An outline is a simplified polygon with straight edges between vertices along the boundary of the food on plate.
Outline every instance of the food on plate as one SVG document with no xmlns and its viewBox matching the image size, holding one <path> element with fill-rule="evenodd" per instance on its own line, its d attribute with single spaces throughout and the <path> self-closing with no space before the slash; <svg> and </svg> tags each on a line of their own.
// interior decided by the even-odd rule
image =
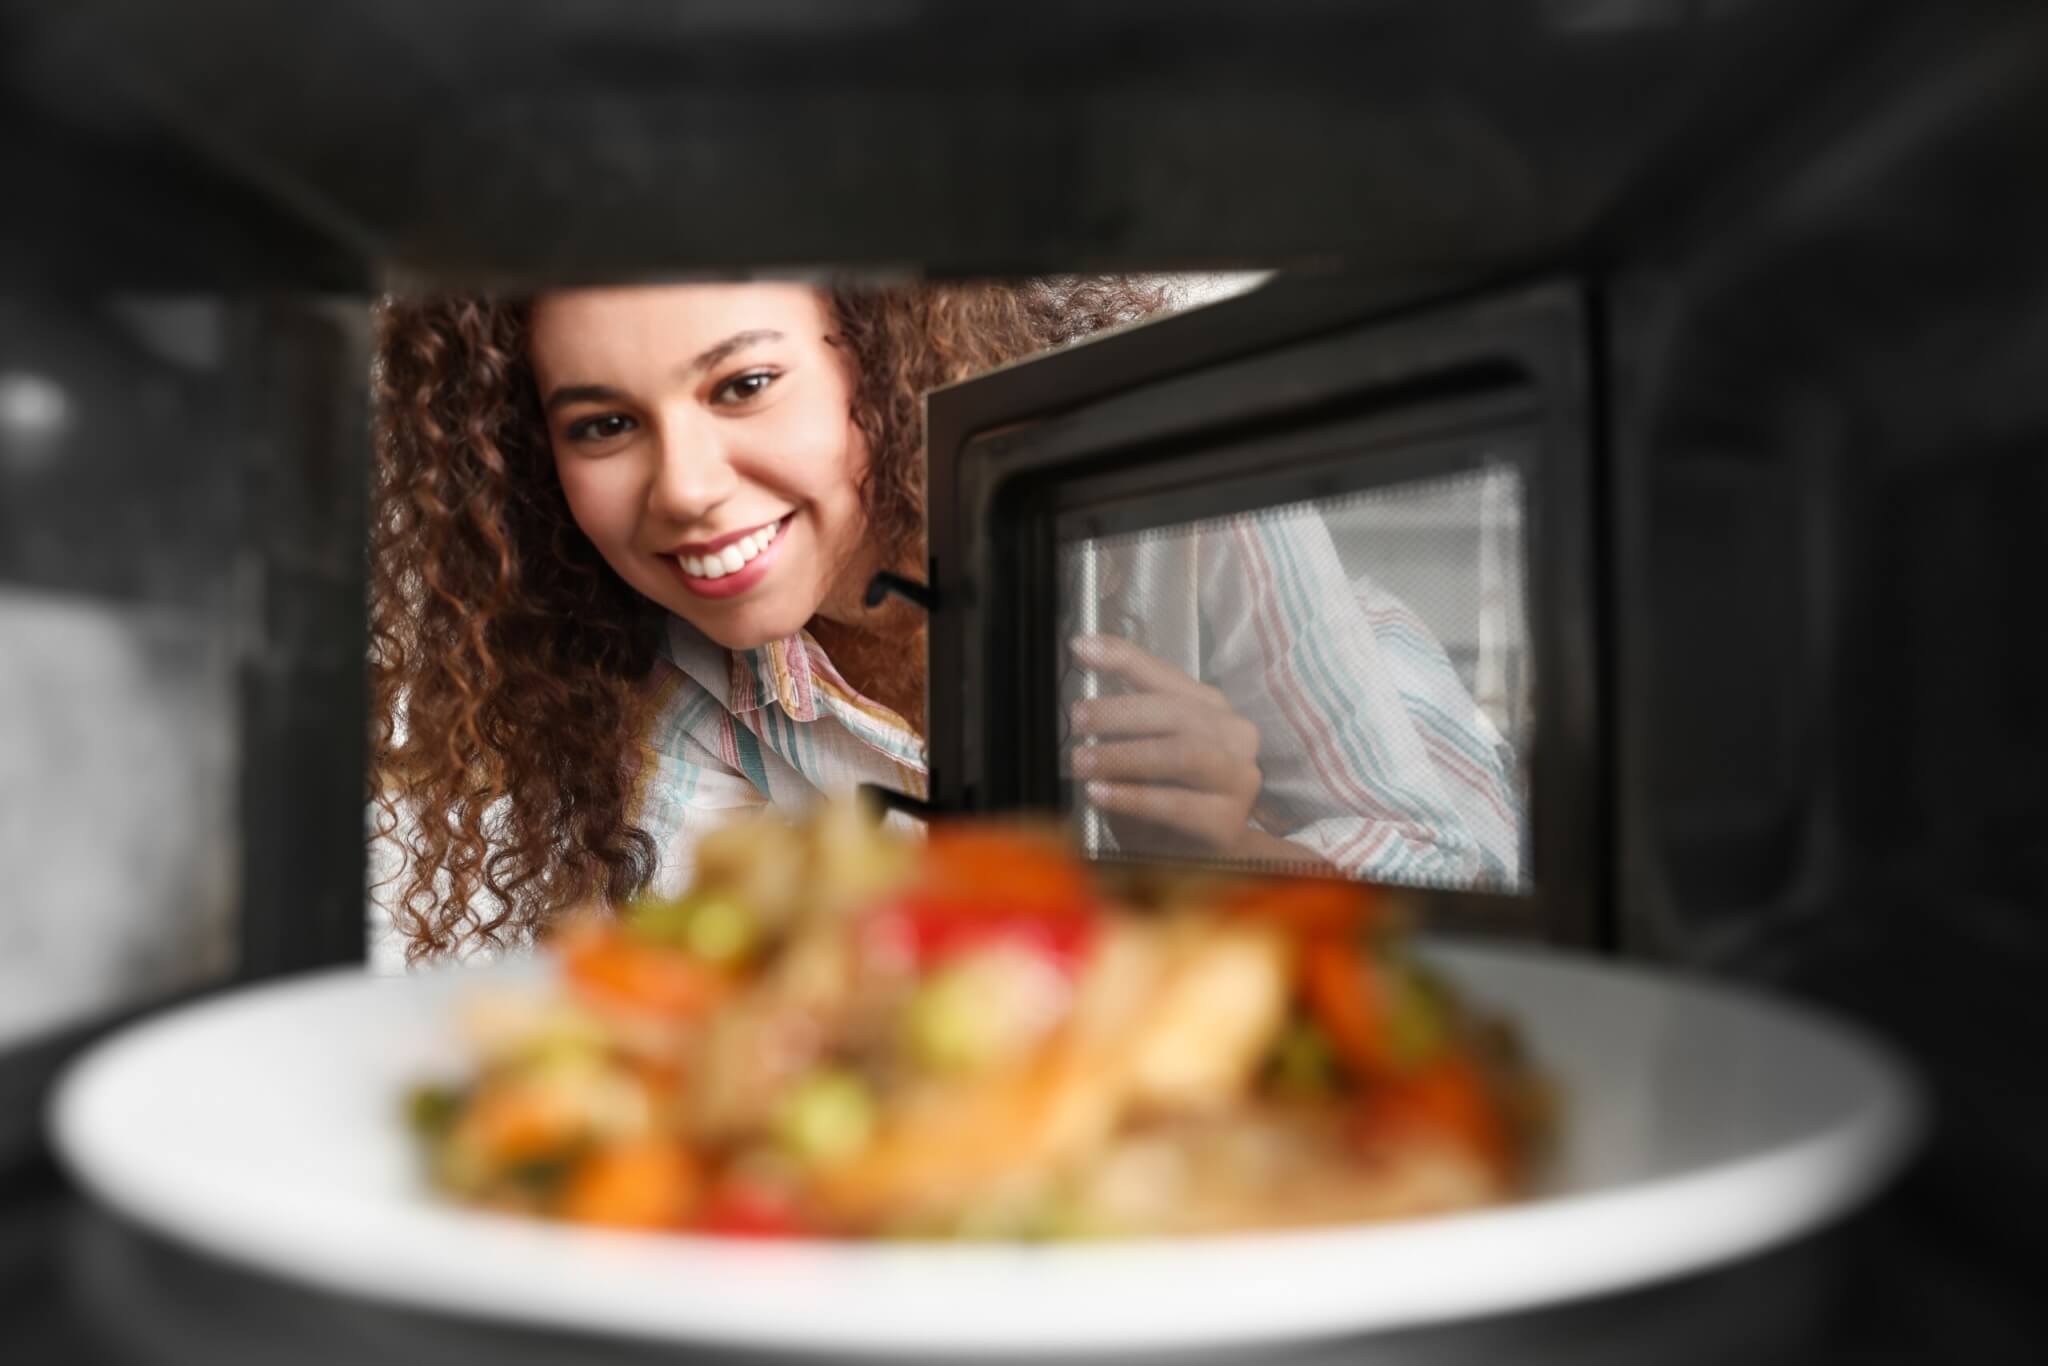
<svg viewBox="0 0 2048 1366">
<path fill-rule="evenodd" d="M 745 1236 L 1040 1238 L 1185 1234 L 1351 1222 L 1454 1210 L 1510 1198 L 1529 1178 L 1549 1122 L 1545 1088 L 1506 1024 L 1481 1013 L 1423 960 L 1383 892 L 1348 882 L 1090 867 L 1049 830 L 984 823 L 939 824 L 920 842 L 836 804 L 795 825 L 773 815 L 749 819 L 705 837 L 686 893 L 645 899 L 616 917 L 583 915 L 552 938 L 560 984 L 544 994 L 475 999 L 462 1019 L 474 1067 L 457 1082 L 418 1087 L 410 1107 L 434 1187 L 465 1203 L 598 1225 Z"/>
</svg>

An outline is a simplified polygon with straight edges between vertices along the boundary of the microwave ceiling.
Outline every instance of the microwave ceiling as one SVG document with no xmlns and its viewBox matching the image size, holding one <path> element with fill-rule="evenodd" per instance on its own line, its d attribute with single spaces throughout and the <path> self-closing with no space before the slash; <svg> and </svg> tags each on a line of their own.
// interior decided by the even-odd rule
<svg viewBox="0 0 2048 1366">
<path fill-rule="evenodd" d="M 90 166 L 41 211 L 55 241 L 113 186 L 174 177 L 207 211 L 190 222 L 166 212 L 151 231 L 267 233 L 246 251 L 308 262 L 312 275 L 510 283 L 831 266 L 944 274 L 1052 269 L 1343 264 L 1374 279 L 1434 286 L 1527 269 L 1592 251 L 1757 153 L 1866 45 L 1890 36 L 1915 6 L 1842 0 L 1486 0 L 1449 6 L 1432 0 L 1136 0 L 996 6 L 921 0 L 772 0 L 754 5 L 517 0 L 362 0 L 336 5 L 254 5 L 230 0 L 0 0 L 0 87 L 14 170 Z"/>
</svg>

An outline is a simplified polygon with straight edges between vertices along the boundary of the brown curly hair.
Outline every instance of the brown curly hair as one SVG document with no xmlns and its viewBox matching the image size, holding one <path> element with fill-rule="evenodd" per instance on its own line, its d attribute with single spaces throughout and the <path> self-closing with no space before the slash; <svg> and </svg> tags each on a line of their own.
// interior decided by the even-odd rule
<svg viewBox="0 0 2048 1366">
<path fill-rule="evenodd" d="M 527 356 L 528 299 L 469 295 L 385 298 L 376 308 L 375 441 L 370 603 L 374 841 L 389 840 L 403 864 L 390 878 L 392 915 L 413 960 L 472 946 L 527 939 L 569 907 L 595 900 L 615 908 L 646 887 L 657 863 L 653 839 L 633 822 L 635 767 L 648 715 L 661 609 L 622 582 L 575 525 L 561 489 Z M 852 416 L 871 453 L 861 493 L 867 534 L 893 565 L 922 565 L 924 526 L 923 395 L 933 388 L 1152 312 L 1167 301 L 1160 284 L 1116 277 L 827 290 L 835 338 L 856 364 Z M 898 646 L 892 654 L 911 663 L 913 690 L 923 692 L 923 650 Z"/>
</svg>

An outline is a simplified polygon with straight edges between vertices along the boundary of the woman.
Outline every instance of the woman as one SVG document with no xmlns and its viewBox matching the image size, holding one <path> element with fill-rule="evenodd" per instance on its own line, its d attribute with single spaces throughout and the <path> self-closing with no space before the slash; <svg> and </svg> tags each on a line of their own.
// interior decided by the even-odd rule
<svg viewBox="0 0 2048 1366">
<path fill-rule="evenodd" d="M 410 958 L 524 939 L 566 908 L 595 897 L 616 906 L 648 886 L 675 887 L 688 877 L 693 837 L 737 808 L 802 802 L 865 780 L 923 791 L 923 637 L 914 608 L 864 609 L 863 591 L 877 569 L 917 572 L 923 561 L 923 394 L 932 388 L 1141 316 L 1162 305 L 1156 286 L 1116 280 L 825 291 L 798 284 L 714 284 L 550 292 L 531 299 L 392 299 L 380 308 L 372 623 L 379 831 L 404 847 L 386 895 Z M 1315 845 L 1291 843 L 1259 821 L 1261 747 L 1276 738 L 1240 714 L 1229 696 L 1124 641 L 1081 644 L 1090 664 L 1172 704 L 1078 719 L 1113 755 L 1093 794 L 1143 825 L 1199 808 L 1186 837 L 1230 858 L 1320 863 Z M 1223 737 L 1191 764 L 1173 736 Z M 1419 830 L 1448 807 L 1401 816 Z"/>
</svg>

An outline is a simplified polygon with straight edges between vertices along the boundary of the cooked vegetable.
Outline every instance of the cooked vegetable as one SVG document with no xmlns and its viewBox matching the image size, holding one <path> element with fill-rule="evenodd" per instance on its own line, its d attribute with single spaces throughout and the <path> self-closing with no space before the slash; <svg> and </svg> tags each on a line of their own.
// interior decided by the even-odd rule
<svg viewBox="0 0 2048 1366">
<path fill-rule="evenodd" d="M 736 964 L 753 952 L 761 934 L 756 916 L 736 894 L 712 889 L 688 897 L 650 899 L 635 907 L 626 917 L 627 929 L 636 937 L 684 951 L 705 962 L 720 965 Z"/>
<path fill-rule="evenodd" d="M 687 1145 L 671 1138 L 645 1138 L 597 1147 L 568 1171 L 558 1213 L 575 1222 L 646 1229 L 682 1226 L 693 1214 L 700 1194 L 701 1180 L 697 1163 Z"/>
<path fill-rule="evenodd" d="M 463 1093 L 456 1088 L 437 1084 L 424 1084 L 414 1088 L 406 1098 L 407 1126 L 419 1137 L 436 1140 L 447 1134 L 460 1114 L 464 1103 Z"/>
<path fill-rule="evenodd" d="M 1386 967 L 1382 974 L 1389 1051 L 1396 1068 L 1407 1073 L 1428 1064 L 1447 1046 L 1450 1023 L 1444 1003 L 1423 974 L 1408 965 Z"/>
<path fill-rule="evenodd" d="M 806 1078 L 785 1101 L 776 1126 L 785 1148 L 798 1158 L 811 1163 L 831 1163 L 851 1157 L 868 1146 L 875 1128 L 875 1106 L 867 1088 L 859 1078 L 843 1071 L 823 1071 Z"/>
<path fill-rule="evenodd" d="M 1335 1057 L 1323 1032 L 1307 1020 L 1295 1019 L 1285 1028 L 1274 1048 L 1272 1088 L 1281 1096 L 1309 1100 L 1328 1098 L 1337 1089 L 1339 1077 Z"/>
<path fill-rule="evenodd" d="M 800 1218 L 794 1201 L 788 1194 L 771 1188 L 736 1182 L 724 1185 L 709 1197 L 697 1224 L 699 1231 L 719 1236 L 742 1238 L 787 1238 L 800 1236 L 810 1231 Z"/>
<path fill-rule="evenodd" d="M 1346 937 L 1380 926 L 1386 917 L 1384 893 L 1372 886 L 1326 878 L 1296 878 L 1248 885 L 1237 890 L 1225 903 L 1232 911 L 1279 926 L 1299 935 Z"/>
<path fill-rule="evenodd" d="M 752 950 L 757 936 L 755 921 L 749 911 L 732 897 L 712 894 L 696 899 L 691 905 L 684 931 L 684 946 L 695 956 L 708 962 L 727 964 L 738 962 Z"/>
<path fill-rule="evenodd" d="M 1405 1145 L 1449 1142 L 1473 1154 L 1495 1169 L 1503 1169 L 1511 1162 L 1511 1150 L 1502 1115 L 1479 1071 L 1468 1059 L 1448 1055 L 1368 1095 L 1361 1110 L 1355 1134 L 1362 1146 L 1383 1150 Z"/>
<path fill-rule="evenodd" d="M 1057 1024 L 1073 997 L 1068 967 L 1031 946 L 1013 943 L 996 945 L 954 961 L 921 983 L 905 1010 L 907 1041 L 917 1062 L 934 1070 L 970 1071 L 1013 1059 L 1036 1044 Z"/>
<path fill-rule="evenodd" d="M 933 894 L 967 905 L 1014 912 L 1032 912 L 1047 918 L 1084 917 L 1095 908 L 1095 895 L 1085 870 L 1056 838 L 1039 831 L 991 826 L 955 825 L 933 832 L 915 881 Z"/>
<path fill-rule="evenodd" d="M 1392 1041 L 1384 978 L 1355 946 L 1343 940 L 1319 936 L 1305 943 L 1302 952 L 1303 985 L 1309 1005 L 1348 1071 L 1360 1083 L 1373 1083 L 1397 1075 L 1401 1069 Z"/>
<path fill-rule="evenodd" d="M 1412 951 L 1380 893 L 1333 880 L 1248 882 L 1206 873 L 1118 871 L 1099 882 L 1050 832 L 1013 827 L 941 826 L 923 848 L 833 806 L 798 827 L 765 818 L 731 826 L 700 844 L 694 883 L 677 896 L 646 899 L 615 920 L 585 915 L 555 938 L 565 994 L 479 1001 L 464 1022 L 477 1064 L 473 1077 L 416 1091 L 408 1109 L 435 1182 L 460 1200 L 594 1224 L 754 1237 L 833 1235 L 1010 1239 L 1204 1231 L 1402 1216 L 1501 1199 L 1516 1189 L 1549 1106 L 1544 1088 L 1509 1031 L 1473 1010 Z"/>
<path fill-rule="evenodd" d="M 569 983 L 587 1003 L 597 1007 L 647 1012 L 667 1017 L 696 1017 L 707 1013 L 728 995 L 731 983 L 722 971 L 680 951 L 641 942 L 615 933 L 582 932 L 563 943 L 563 968 Z"/>
<path fill-rule="evenodd" d="M 1015 908 L 1001 904 L 992 905 L 962 896 L 918 891 L 874 912 L 872 934 L 893 938 L 919 969 L 930 970 L 967 954 L 998 945 L 1030 950 L 1070 975 L 1078 971 L 1092 945 L 1097 928 L 1092 917 L 1082 912 Z"/>
</svg>

